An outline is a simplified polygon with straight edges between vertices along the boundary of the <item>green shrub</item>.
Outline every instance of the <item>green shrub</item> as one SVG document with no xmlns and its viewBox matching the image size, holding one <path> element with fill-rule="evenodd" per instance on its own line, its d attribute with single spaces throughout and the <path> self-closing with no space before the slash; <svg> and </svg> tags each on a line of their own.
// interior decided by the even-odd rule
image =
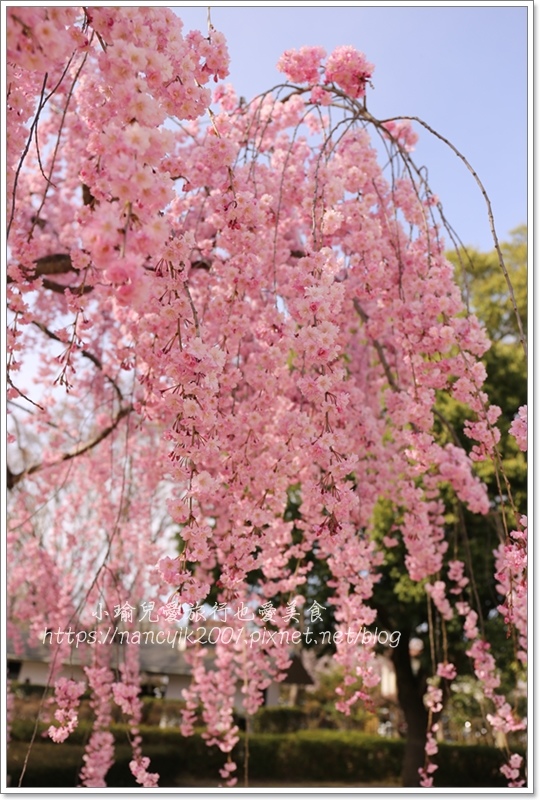
<svg viewBox="0 0 540 800">
<path fill-rule="evenodd" d="M 374 784 L 393 786 L 398 785 L 405 745 L 404 740 L 383 738 L 353 731 L 306 730 L 293 733 L 251 733 L 247 742 L 249 754 L 249 779 L 259 783 L 287 786 L 300 783 L 313 786 L 328 784 L 359 786 Z M 140 728 L 143 741 L 143 753 L 151 758 L 150 771 L 160 772 L 160 787 L 189 786 L 192 780 L 200 786 L 216 786 L 219 782 L 219 770 L 227 757 L 215 746 L 209 748 L 199 733 L 185 739 L 177 729 L 144 726 Z M 435 788 L 482 787 L 504 788 L 506 782 L 499 770 L 504 761 L 503 751 L 486 745 L 470 745 L 440 744 L 438 753 L 434 760 L 440 767 L 434 774 Z M 82 763 L 83 747 L 90 733 L 90 726 L 84 722 L 70 737 L 66 743 L 60 745 L 38 736 L 29 759 L 22 787 L 73 787 L 78 785 L 78 774 Z M 107 775 L 107 785 L 113 787 L 136 787 L 129 769 L 129 762 L 132 757 L 128 739 L 129 728 L 125 725 L 114 725 L 110 728 L 115 738 L 115 753 L 117 761 Z M 17 786 L 33 727 L 28 720 L 18 720 L 13 724 L 12 739 L 8 753 L 8 769 L 13 786 Z M 242 734 L 232 754 L 241 778 L 246 751 L 246 736 Z"/>
<path fill-rule="evenodd" d="M 147 696 L 142 698 L 143 703 L 142 710 L 142 723 L 146 725 L 155 726 L 160 726 L 162 720 L 168 719 L 173 721 L 179 719 L 181 714 L 181 709 L 185 706 L 185 702 L 181 700 L 168 700 L 166 699 Z"/>
<path fill-rule="evenodd" d="M 295 734 L 276 735 L 273 742 L 266 736 L 267 749 L 260 754 L 263 766 L 269 760 L 271 751 L 275 748 L 277 754 L 274 772 L 281 780 L 290 781 L 298 780 L 299 776 L 313 784 L 328 782 L 361 783 L 383 782 L 388 781 L 392 783 L 399 779 L 403 754 L 403 742 L 399 740 L 391 740 L 378 737 L 370 737 L 358 732 L 323 730 L 319 731 L 301 731 Z M 250 767 L 254 769 L 253 760 L 250 758 Z M 253 752 L 254 742 L 249 748 Z M 257 775 L 253 772 L 253 777 L 264 777 Z"/>
<path fill-rule="evenodd" d="M 302 708 L 292 707 L 269 706 L 260 708 L 252 719 L 254 732 L 269 733 L 285 733 L 294 732 L 305 727 L 307 722 L 307 714 Z"/>
<path fill-rule="evenodd" d="M 505 762 L 504 752 L 497 748 L 484 745 L 452 744 L 441 743 L 439 747 L 439 752 L 433 760 L 440 766 L 434 775 L 434 786 L 439 787 L 469 787 L 473 788 L 488 787 L 508 787 L 508 782 L 500 772 L 500 768 Z M 520 754 L 524 756 L 524 752 L 520 749 Z"/>
</svg>

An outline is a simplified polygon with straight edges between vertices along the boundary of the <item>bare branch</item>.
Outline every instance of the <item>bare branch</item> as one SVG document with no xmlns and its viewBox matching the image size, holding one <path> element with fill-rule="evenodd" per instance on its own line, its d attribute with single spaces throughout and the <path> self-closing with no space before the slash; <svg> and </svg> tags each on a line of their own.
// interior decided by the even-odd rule
<svg viewBox="0 0 540 800">
<path fill-rule="evenodd" d="M 61 253 L 41 257 L 33 262 L 36 266 L 34 271 L 31 271 L 21 265 L 21 268 L 29 282 L 45 275 L 57 275 L 66 274 L 70 272 L 78 273 L 79 271 L 73 267 L 71 258 L 69 254 Z M 8 274 L 7 279 L 8 284 L 16 282 L 16 280 Z M 62 286 L 62 290 L 68 287 Z"/>
<path fill-rule="evenodd" d="M 36 264 L 35 277 L 46 275 L 52 275 L 65 274 L 69 272 L 73 272 L 78 273 L 78 270 L 73 266 L 71 258 L 69 254 L 62 253 L 58 253 L 41 257 L 34 262 Z"/>
<path fill-rule="evenodd" d="M 55 168 L 58 154 L 60 150 L 60 144 L 63 130 L 69 106 L 78 80 L 88 57 L 88 52 L 86 52 L 83 57 L 67 94 L 65 105 L 62 112 L 56 142 L 52 154 L 50 167 L 46 185 L 38 208 L 35 217 L 36 219 L 40 218 L 42 210 L 45 204 L 49 188 L 52 184 L 52 178 Z M 28 235 L 28 242 L 32 239 L 34 228 L 36 223 L 34 221 Z"/>
<path fill-rule="evenodd" d="M 100 359 L 92 353 L 84 349 L 76 351 L 89 360 L 101 371 L 103 371 L 103 365 Z M 51 339 L 58 342 L 65 344 L 62 339 L 51 331 L 41 322 L 34 320 L 33 324 L 37 327 Z M 115 390 L 121 403 L 123 400 L 123 396 L 120 389 L 115 381 L 108 375 L 104 372 L 104 377 L 109 381 Z"/>
<path fill-rule="evenodd" d="M 43 279 L 43 287 L 49 290 L 59 293 L 64 293 L 67 288 L 70 292 L 78 296 L 89 293 L 89 292 L 93 291 L 94 286 L 83 285 L 77 286 L 65 285 L 59 284 L 48 279 Z"/>
<path fill-rule="evenodd" d="M 95 447 L 114 431 L 122 419 L 134 410 L 132 405 L 120 409 L 112 423 L 91 439 L 77 446 L 64 454 L 56 460 L 48 463 L 39 462 L 26 469 L 19 473 L 14 474 L 7 467 L 7 488 L 12 489 L 25 477 L 40 471 L 46 468 L 55 467 L 61 464 L 87 452 Z"/>
<path fill-rule="evenodd" d="M 9 385 L 18 392 L 19 396 L 42 411 L 44 411 L 43 407 L 34 401 L 21 391 L 13 382 L 9 374 L 6 377 L 6 378 Z"/>
<path fill-rule="evenodd" d="M 189 290 L 188 282 L 184 280 L 184 288 L 189 301 L 193 316 L 193 318 L 198 337 L 200 338 L 201 334 L 199 322 L 197 313 L 191 294 Z"/>
<path fill-rule="evenodd" d="M 372 342 L 375 348 L 389 384 L 394 391 L 401 391 L 393 376 L 385 356 L 384 351 L 380 343 L 375 339 L 371 339 Z M 361 306 L 357 298 L 353 298 L 353 305 L 358 315 L 366 325 L 369 318 Z"/>
</svg>

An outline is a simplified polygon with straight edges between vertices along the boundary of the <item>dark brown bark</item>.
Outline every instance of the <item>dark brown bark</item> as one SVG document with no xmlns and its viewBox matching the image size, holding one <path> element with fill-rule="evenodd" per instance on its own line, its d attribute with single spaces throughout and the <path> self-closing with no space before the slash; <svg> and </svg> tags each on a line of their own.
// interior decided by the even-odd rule
<svg viewBox="0 0 540 800">
<path fill-rule="evenodd" d="M 416 675 L 413 669 L 409 649 L 409 637 L 403 630 L 399 643 L 392 651 L 392 658 L 396 672 L 398 699 L 405 718 L 407 729 L 405 749 L 402 770 L 402 786 L 407 787 L 415 787 L 420 785 L 418 770 L 424 766 L 425 754 L 426 733 L 428 717 L 423 701 L 423 696 L 426 690 L 426 682 L 421 670 Z"/>
</svg>

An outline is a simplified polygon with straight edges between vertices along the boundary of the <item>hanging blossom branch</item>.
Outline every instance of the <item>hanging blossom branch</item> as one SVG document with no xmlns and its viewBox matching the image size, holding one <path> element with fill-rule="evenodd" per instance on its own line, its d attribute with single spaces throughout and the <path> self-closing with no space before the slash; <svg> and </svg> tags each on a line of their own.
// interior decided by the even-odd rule
<svg viewBox="0 0 540 800">
<path fill-rule="evenodd" d="M 457 147 L 445 137 L 434 129 L 423 120 L 415 116 L 400 116 L 381 121 L 383 125 L 389 122 L 397 120 L 405 120 L 414 121 L 421 125 L 433 135 L 447 145 L 458 157 L 465 165 L 475 180 L 484 198 L 487 208 L 490 226 L 495 249 L 497 253 L 500 268 L 504 275 L 519 331 L 520 341 L 526 357 L 527 355 L 527 344 L 520 313 L 516 301 L 512 282 L 505 264 L 504 259 L 495 227 L 494 217 L 491 202 L 488 194 L 482 182 L 474 169 L 463 154 L 459 151 Z"/>
</svg>

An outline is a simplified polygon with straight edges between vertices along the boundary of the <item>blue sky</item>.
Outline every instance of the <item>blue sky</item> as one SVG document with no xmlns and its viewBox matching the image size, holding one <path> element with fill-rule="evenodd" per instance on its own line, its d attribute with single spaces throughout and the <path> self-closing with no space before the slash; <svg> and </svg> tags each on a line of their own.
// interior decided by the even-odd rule
<svg viewBox="0 0 540 800">
<path fill-rule="evenodd" d="M 323 45 L 329 52 L 339 44 L 350 44 L 363 51 L 374 65 L 373 90 L 368 93 L 368 107 L 375 116 L 414 115 L 423 119 L 460 149 L 482 179 L 492 202 L 498 236 L 505 241 L 511 229 L 527 221 L 527 5 L 532 15 L 532 3 L 515 3 L 505 5 L 406 5 L 374 4 L 234 6 L 219 2 L 211 7 L 212 24 L 226 35 L 231 57 L 230 81 L 247 100 L 282 80 L 275 66 L 283 50 L 308 44 Z M 428 166 L 430 184 L 441 200 L 447 218 L 465 244 L 487 251 L 492 245 L 485 204 L 470 173 L 445 146 L 417 127 L 420 138 L 414 156 L 417 163 Z M 184 21 L 186 29 L 207 30 L 207 5 L 192 6 L 176 5 L 174 9 Z"/>
</svg>

